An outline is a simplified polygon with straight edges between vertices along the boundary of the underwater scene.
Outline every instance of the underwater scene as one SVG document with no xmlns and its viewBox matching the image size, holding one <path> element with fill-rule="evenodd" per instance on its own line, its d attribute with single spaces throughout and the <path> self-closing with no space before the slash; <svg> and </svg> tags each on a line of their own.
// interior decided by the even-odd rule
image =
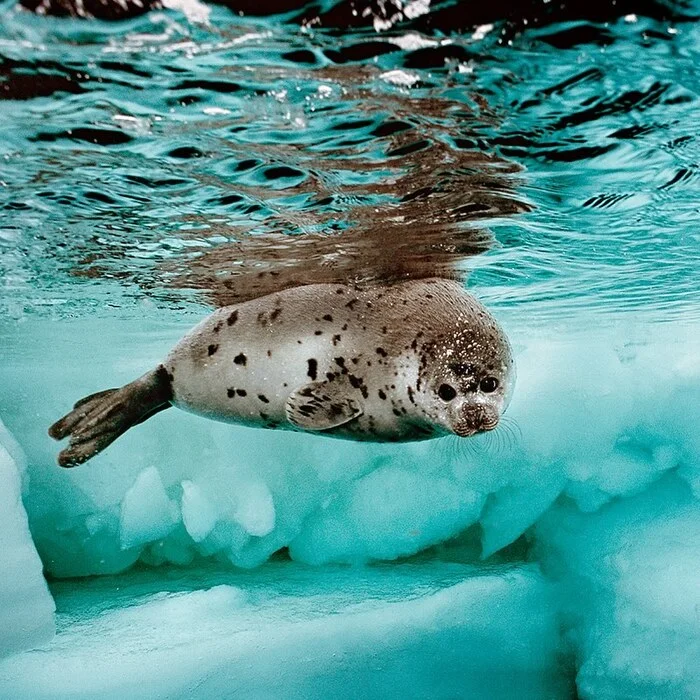
<svg viewBox="0 0 700 700">
<path fill-rule="evenodd" d="M 0 700 L 249 698 L 698 699 L 700 694 L 700 6 L 698 0 L 523 1 L 413 0 L 224 1 L 174 0 L 2 0 L 0 12 Z"/>
</svg>

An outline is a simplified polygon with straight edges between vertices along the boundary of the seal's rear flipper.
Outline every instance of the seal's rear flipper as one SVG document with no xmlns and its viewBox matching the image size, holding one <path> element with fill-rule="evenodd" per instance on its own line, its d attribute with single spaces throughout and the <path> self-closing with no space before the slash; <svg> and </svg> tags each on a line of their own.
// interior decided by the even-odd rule
<svg viewBox="0 0 700 700">
<path fill-rule="evenodd" d="M 83 463 L 104 449 L 128 429 L 170 406 L 172 395 L 170 380 L 165 369 L 161 366 L 155 370 L 119 389 L 111 389 L 93 394 L 82 399 L 75 404 L 73 410 L 49 428 L 49 435 L 57 441 L 69 436 L 69 447 L 59 454 L 58 461 L 60 466 L 71 467 Z"/>
</svg>

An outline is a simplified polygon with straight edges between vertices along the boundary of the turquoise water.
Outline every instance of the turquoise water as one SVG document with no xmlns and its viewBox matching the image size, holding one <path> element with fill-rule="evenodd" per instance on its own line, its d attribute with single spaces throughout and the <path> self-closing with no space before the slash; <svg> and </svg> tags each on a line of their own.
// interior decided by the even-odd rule
<svg viewBox="0 0 700 700">
<path fill-rule="evenodd" d="M 297 15 L 240 16 L 222 6 L 189 4 L 118 23 L 33 16 L 4 3 L 0 7 L 0 474 L 0 523 L 0 640 L 0 691 L 0 698 L 403 698 L 528 698 L 699 698 L 700 368 L 699 121 L 700 5 L 675 3 L 675 20 L 655 1 L 637 16 L 632 2 L 598 3 L 565 21 L 490 23 L 487 7 L 476 24 L 453 12 L 456 2 L 416 3 L 410 22 L 346 15 L 351 25 L 299 21 Z M 228 426 L 171 410 L 134 429 L 84 467 L 60 471 L 46 428 L 82 395 L 127 382 L 151 368 L 211 307 L 312 280 L 388 281 L 431 274 L 461 276 L 502 322 L 513 344 L 519 377 L 503 430 L 468 441 L 381 446 Z"/>
<path fill-rule="evenodd" d="M 0 119 L 3 309 L 13 315 L 140 314 L 143 302 L 201 312 L 208 293 L 226 301 L 279 283 L 254 278 L 259 270 L 285 269 L 290 280 L 386 276 L 402 258 L 410 275 L 422 272 L 421 261 L 473 270 L 471 283 L 496 310 L 524 312 L 535 325 L 585 310 L 602 319 L 638 312 L 659 321 L 698 318 L 699 249 L 697 228 L 698 98 L 698 25 L 628 17 L 604 24 L 577 22 L 545 26 L 501 42 L 499 26 L 477 33 L 417 32 L 401 24 L 379 34 L 369 27 L 340 32 L 284 23 L 288 16 L 243 19 L 216 5 L 209 8 L 209 25 L 190 22 L 180 13 L 163 10 L 120 24 L 34 17 L 3 5 L 0 50 L 3 58 Z M 396 251 L 389 266 L 376 253 L 377 247 Z"/>
</svg>

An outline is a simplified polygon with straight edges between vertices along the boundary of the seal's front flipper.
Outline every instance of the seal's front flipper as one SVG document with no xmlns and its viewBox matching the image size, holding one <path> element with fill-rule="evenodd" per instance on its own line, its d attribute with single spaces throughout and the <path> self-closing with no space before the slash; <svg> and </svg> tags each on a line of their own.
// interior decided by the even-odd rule
<svg viewBox="0 0 700 700">
<path fill-rule="evenodd" d="M 286 411 L 289 421 L 296 426 L 305 430 L 318 431 L 328 430 L 344 424 L 362 415 L 364 409 L 356 396 L 357 392 L 345 381 L 339 379 L 331 383 L 327 381 L 310 383 L 303 386 L 291 394 L 286 403 Z"/>
<path fill-rule="evenodd" d="M 75 404 L 73 410 L 49 428 L 49 435 L 58 441 L 69 436 L 69 446 L 59 454 L 58 462 L 61 466 L 70 467 L 83 463 L 104 449 L 128 429 L 170 406 L 172 395 L 170 383 L 166 370 L 162 366 L 120 389 L 112 389 L 96 393 L 82 399 Z"/>
</svg>

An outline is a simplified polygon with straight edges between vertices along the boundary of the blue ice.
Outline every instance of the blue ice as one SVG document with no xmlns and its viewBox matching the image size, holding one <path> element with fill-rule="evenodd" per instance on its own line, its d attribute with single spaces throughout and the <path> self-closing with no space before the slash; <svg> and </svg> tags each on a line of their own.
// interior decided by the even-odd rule
<svg viewBox="0 0 700 700">
<path fill-rule="evenodd" d="M 0 696 L 18 698 L 131 697 L 328 697 L 340 683 L 350 697 L 511 697 L 515 683 L 521 698 L 568 697 L 575 682 L 582 697 L 700 697 L 700 355 L 700 337 L 692 324 L 645 326 L 577 323 L 556 334 L 521 328 L 516 317 L 504 319 L 511 337 L 517 339 L 518 387 L 502 433 L 466 441 L 444 440 L 397 446 L 354 444 L 311 436 L 231 427 L 170 410 L 131 432 L 87 465 L 67 472 L 54 467 L 55 447 L 45 434 L 46 427 L 76 396 L 125 381 L 153 364 L 186 327 L 188 320 L 164 318 L 145 336 L 136 321 L 60 321 L 46 334 L 46 320 L 27 320 L 6 330 L 11 360 L 1 368 L 1 385 L 20 400 L 3 403 L 2 468 L 11 487 L 4 495 L 2 565 L 11 574 L 1 585 Z M 80 336 L 85 365 L 71 367 L 59 362 Z M 42 577 L 37 550 L 50 577 L 58 614 Z M 23 478 L 26 515 L 17 496 Z M 94 574 L 122 575 L 66 581 Z"/>
</svg>

